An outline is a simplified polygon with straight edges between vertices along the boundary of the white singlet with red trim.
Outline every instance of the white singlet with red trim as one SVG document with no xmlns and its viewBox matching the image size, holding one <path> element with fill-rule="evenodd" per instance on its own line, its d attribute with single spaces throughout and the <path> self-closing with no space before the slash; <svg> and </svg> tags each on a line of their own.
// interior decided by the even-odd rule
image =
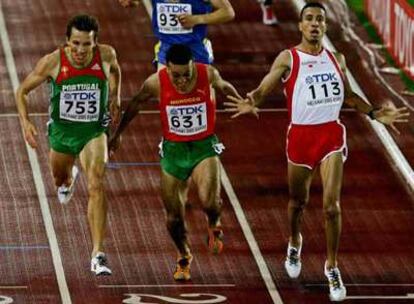
<svg viewBox="0 0 414 304">
<path fill-rule="evenodd" d="M 335 57 L 330 51 L 324 49 L 317 55 L 312 55 L 293 48 L 290 50 L 291 58 L 291 72 L 287 79 L 284 80 L 285 92 L 287 99 L 290 120 L 292 124 L 305 125 L 309 125 L 320 124 L 332 121 L 338 120 L 340 110 L 344 100 L 344 83 L 343 74 Z"/>
</svg>

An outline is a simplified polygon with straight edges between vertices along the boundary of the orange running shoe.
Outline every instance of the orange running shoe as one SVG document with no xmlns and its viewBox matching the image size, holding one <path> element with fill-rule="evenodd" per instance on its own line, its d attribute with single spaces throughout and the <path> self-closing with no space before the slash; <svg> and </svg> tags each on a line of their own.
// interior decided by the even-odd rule
<svg viewBox="0 0 414 304">
<path fill-rule="evenodd" d="M 207 241 L 210 252 L 214 254 L 218 254 L 222 252 L 223 248 L 223 239 L 224 235 L 223 231 L 221 227 L 217 227 L 213 228 L 209 228 L 208 231 L 208 237 Z"/>
<path fill-rule="evenodd" d="M 190 268 L 191 263 L 193 259 L 193 257 L 190 253 L 189 255 L 179 257 L 177 261 L 176 269 L 174 273 L 174 280 L 179 281 L 187 281 L 191 279 Z"/>
</svg>

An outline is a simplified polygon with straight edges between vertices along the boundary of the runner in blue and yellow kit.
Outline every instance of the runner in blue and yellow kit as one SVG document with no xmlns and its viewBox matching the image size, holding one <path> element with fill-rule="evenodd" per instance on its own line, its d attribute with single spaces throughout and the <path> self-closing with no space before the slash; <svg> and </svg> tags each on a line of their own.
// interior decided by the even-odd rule
<svg viewBox="0 0 414 304">
<path fill-rule="evenodd" d="M 107 205 L 104 194 L 103 182 L 106 164 L 108 156 L 106 131 L 111 118 L 115 121 L 119 119 L 120 93 L 120 68 L 116 58 L 115 50 L 110 46 L 97 43 L 97 38 L 99 26 L 95 18 L 87 15 L 77 15 L 69 21 L 66 32 L 67 44 L 40 59 L 35 68 L 24 80 L 18 89 L 16 97 L 17 106 L 26 140 L 33 149 L 37 147 L 36 137 L 37 133 L 36 127 L 30 122 L 27 109 L 28 93 L 47 80 L 50 84 L 50 119 L 48 125 L 48 133 L 50 149 L 49 157 L 55 184 L 58 189 L 58 199 L 64 205 L 70 200 L 78 170 L 74 164 L 78 156 L 87 177 L 89 197 L 88 204 L 88 217 L 93 243 L 91 269 L 96 275 L 112 274 L 106 263 L 106 258 L 103 252 L 103 242 L 106 223 Z"/>
<path fill-rule="evenodd" d="M 175 1 L 167 0 L 152 0 L 153 11 L 152 12 L 152 25 L 154 33 L 159 41 L 155 47 L 155 61 L 159 64 L 166 65 L 166 53 L 172 44 L 185 44 L 190 48 L 196 62 L 207 64 L 213 63 L 213 54 L 210 41 L 206 38 L 207 34 L 207 25 L 214 24 L 223 23 L 234 19 L 235 14 L 233 8 L 228 0 L 179 0 Z M 140 1 L 132 0 L 117 0 L 125 7 L 136 5 Z"/>
</svg>

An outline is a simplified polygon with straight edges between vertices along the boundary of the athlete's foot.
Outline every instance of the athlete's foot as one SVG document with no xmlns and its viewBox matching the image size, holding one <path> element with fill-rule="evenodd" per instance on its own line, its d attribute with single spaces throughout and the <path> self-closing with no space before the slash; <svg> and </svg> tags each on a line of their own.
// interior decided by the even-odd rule
<svg viewBox="0 0 414 304">
<path fill-rule="evenodd" d="M 287 250 L 287 256 L 284 265 L 287 273 L 290 278 L 297 278 L 300 274 L 302 265 L 300 255 L 301 255 L 302 243 L 303 241 L 301 233 L 300 235 L 300 245 L 297 247 L 293 247 L 289 242 Z"/>
<path fill-rule="evenodd" d="M 106 255 L 102 252 L 98 252 L 91 260 L 91 270 L 96 276 L 105 275 L 110 275 L 113 273 L 112 272 L 108 266 L 107 264 L 107 260 Z"/>
<path fill-rule="evenodd" d="M 207 243 L 208 245 L 209 251 L 214 254 L 218 254 L 222 252 L 224 244 L 223 245 L 223 240 L 224 234 L 222 229 L 219 225 L 219 227 L 209 228 L 208 231 Z"/>
<path fill-rule="evenodd" d="M 331 301 L 343 301 L 346 297 L 346 289 L 343 283 L 341 276 L 341 274 L 338 267 L 329 267 L 327 266 L 327 262 L 325 262 L 324 271 L 326 277 L 328 278 L 330 294 L 329 295 Z"/>
<path fill-rule="evenodd" d="M 177 259 L 177 263 L 175 271 L 173 277 L 174 275 L 174 280 L 179 281 L 187 281 L 191 279 L 190 268 L 191 263 L 193 259 L 192 255 L 188 253 L 188 255 L 181 256 Z"/>
</svg>

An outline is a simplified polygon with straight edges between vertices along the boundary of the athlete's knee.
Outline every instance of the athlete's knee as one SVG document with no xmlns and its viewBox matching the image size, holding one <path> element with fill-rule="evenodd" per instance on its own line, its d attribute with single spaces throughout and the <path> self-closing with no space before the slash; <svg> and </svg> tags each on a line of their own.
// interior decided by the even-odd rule
<svg viewBox="0 0 414 304">
<path fill-rule="evenodd" d="M 290 198 L 289 203 L 289 207 L 291 208 L 300 209 L 304 209 L 308 203 L 309 201 L 309 197 L 307 196 L 300 196 L 292 195 Z"/>
<path fill-rule="evenodd" d="M 341 214 L 341 210 L 339 200 L 329 204 L 324 204 L 323 211 L 326 219 L 334 219 L 338 218 Z"/>
<path fill-rule="evenodd" d="M 184 220 L 180 215 L 176 214 L 168 214 L 167 217 L 167 228 L 171 235 L 176 236 L 180 236 L 185 234 L 186 233 L 186 229 Z"/>
</svg>

